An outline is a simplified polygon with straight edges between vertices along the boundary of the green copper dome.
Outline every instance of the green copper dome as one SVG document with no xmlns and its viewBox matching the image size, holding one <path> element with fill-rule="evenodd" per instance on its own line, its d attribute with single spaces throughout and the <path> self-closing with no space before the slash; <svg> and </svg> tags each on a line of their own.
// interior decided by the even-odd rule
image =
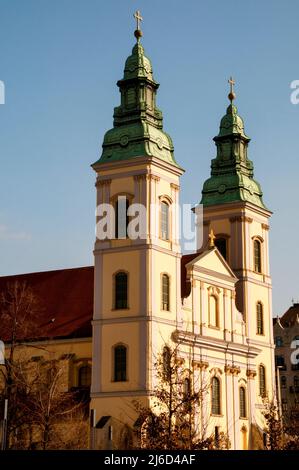
<svg viewBox="0 0 299 470">
<path fill-rule="evenodd" d="M 218 137 L 222 136 L 226 136 L 232 134 L 236 134 L 248 139 L 249 140 L 245 134 L 244 129 L 244 124 L 243 120 L 237 113 L 237 107 L 232 104 L 228 106 L 226 113 L 221 120 L 220 126 L 220 130 L 218 136 Z"/>
<path fill-rule="evenodd" d="M 126 160 L 134 158 L 147 156 L 156 157 L 178 167 L 174 157 L 174 150 L 172 141 L 170 137 L 163 129 L 163 119 L 162 112 L 156 107 L 156 95 L 159 84 L 154 81 L 151 62 L 145 55 L 143 47 L 138 39 L 132 50 L 132 54 L 127 59 L 125 65 L 123 78 L 117 82 L 121 95 L 121 101 L 120 105 L 114 109 L 114 119 L 113 128 L 105 133 L 102 153 L 100 158 L 93 166 L 104 163 Z"/>
<path fill-rule="evenodd" d="M 231 103 L 228 107 L 225 115 L 221 120 L 219 134 L 214 139 L 217 149 L 217 157 L 211 161 L 211 177 L 205 181 L 202 192 L 202 196 L 201 203 L 205 206 L 242 201 L 249 202 L 266 209 L 263 202 L 261 186 L 254 178 L 253 164 L 247 155 L 250 139 L 245 133 L 243 120 L 238 114 L 237 108 Z"/>
<path fill-rule="evenodd" d="M 132 55 L 128 57 L 125 64 L 124 75 L 124 80 L 139 77 L 147 78 L 149 80 L 153 81 L 152 66 L 150 61 L 144 54 L 144 48 L 138 41 L 132 49 Z"/>
</svg>

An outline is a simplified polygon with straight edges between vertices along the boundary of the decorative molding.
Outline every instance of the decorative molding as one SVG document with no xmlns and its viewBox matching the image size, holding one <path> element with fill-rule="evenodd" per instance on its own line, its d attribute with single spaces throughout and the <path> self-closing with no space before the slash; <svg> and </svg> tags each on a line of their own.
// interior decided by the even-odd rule
<svg viewBox="0 0 299 470">
<path fill-rule="evenodd" d="M 144 174 L 138 174 L 133 176 L 133 177 L 135 181 L 146 180 L 146 176 L 147 177 L 146 173 L 142 173 Z"/>
<path fill-rule="evenodd" d="M 153 174 L 147 174 L 146 176 L 149 181 L 153 180 L 154 181 L 158 182 L 160 181 L 160 177 Z"/>
<path fill-rule="evenodd" d="M 215 376 L 220 375 L 224 374 L 223 373 L 223 372 L 220 368 L 216 367 L 213 367 L 209 372 L 213 375 Z"/>
<path fill-rule="evenodd" d="M 97 180 L 95 184 L 96 187 L 100 187 L 104 186 L 109 185 L 111 184 L 112 180 L 111 178 L 107 179 L 98 179 L 97 177 Z"/>
<path fill-rule="evenodd" d="M 226 364 L 224 368 L 225 373 L 228 375 L 238 375 L 241 371 L 240 367 L 239 366 L 231 365 Z"/>
<path fill-rule="evenodd" d="M 201 361 L 203 360 L 199 361 L 193 360 L 192 363 L 192 367 L 193 365 L 194 369 L 198 370 L 198 369 L 202 370 L 201 369 L 205 370 L 209 367 L 209 363 L 206 361 Z"/>
<path fill-rule="evenodd" d="M 257 374 L 255 370 L 251 369 L 247 369 L 246 374 L 246 375 L 248 378 L 249 379 L 254 379 L 256 375 Z"/>
<path fill-rule="evenodd" d="M 229 221 L 233 223 L 234 222 L 246 222 L 251 223 L 253 222 L 253 218 L 243 215 L 239 216 L 236 216 L 229 218 Z"/>
<path fill-rule="evenodd" d="M 180 186 L 174 183 L 170 183 L 170 187 L 175 190 L 178 191 L 179 191 L 180 187 Z"/>
<path fill-rule="evenodd" d="M 253 358 L 257 357 L 257 355 L 261 353 L 261 349 L 257 348 L 253 346 L 239 343 L 231 342 L 220 339 L 199 335 L 193 333 L 189 333 L 183 332 L 176 330 L 173 335 L 173 340 L 182 344 L 192 345 L 210 350 L 217 351 L 223 351 L 221 352 L 236 354 L 242 357 Z"/>
<path fill-rule="evenodd" d="M 185 362 L 185 359 L 180 357 L 177 357 L 176 360 L 177 365 L 179 366 L 183 366 Z"/>
<path fill-rule="evenodd" d="M 269 231 L 270 227 L 268 224 L 266 224 L 262 223 L 262 228 L 267 231 Z"/>
</svg>

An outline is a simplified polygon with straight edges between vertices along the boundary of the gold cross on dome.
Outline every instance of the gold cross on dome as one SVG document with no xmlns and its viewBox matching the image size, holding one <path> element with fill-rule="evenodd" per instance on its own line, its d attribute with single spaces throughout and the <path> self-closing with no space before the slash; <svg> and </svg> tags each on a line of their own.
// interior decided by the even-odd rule
<svg viewBox="0 0 299 470">
<path fill-rule="evenodd" d="M 133 14 L 135 15 L 133 15 L 136 20 L 137 24 L 137 25 L 136 29 L 139 30 L 140 28 L 140 22 L 143 21 L 143 17 L 142 19 L 141 14 L 139 10 L 138 10 Z"/>
<path fill-rule="evenodd" d="M 234 88 L 233 88 L 236 83 L 234 79 L 231 77 L 230 78 L 228 81 L 228 82 L 230 85 L 230 93 L 234 94 L 232 93 L 234 93 Z"/>
<path fill-rule="evenodd" d="M 214 232 L 212 228 L 209 234 L 209 247 L 211 248 L 215 246 L 215 242 L 216 236 L 215 237 Z"/>
</svg>

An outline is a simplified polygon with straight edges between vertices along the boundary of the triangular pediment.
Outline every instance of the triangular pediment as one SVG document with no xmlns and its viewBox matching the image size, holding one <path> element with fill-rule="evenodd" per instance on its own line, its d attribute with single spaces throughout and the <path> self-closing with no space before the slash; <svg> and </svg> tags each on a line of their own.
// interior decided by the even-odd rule
<svg viewBox="0 0 299 470">
<path fill-rule="evenodd" d="M 230 278 L 235 282 L 237 278 L 228 264 L 216 247 L 206 250 L 201 253 L 186 265 L 187 270 L 191 269 L 201 269 L 205 271 L 210 271 L 214 273 L 217 273 L 223 276 L 226 276 Z"/>
</svg>

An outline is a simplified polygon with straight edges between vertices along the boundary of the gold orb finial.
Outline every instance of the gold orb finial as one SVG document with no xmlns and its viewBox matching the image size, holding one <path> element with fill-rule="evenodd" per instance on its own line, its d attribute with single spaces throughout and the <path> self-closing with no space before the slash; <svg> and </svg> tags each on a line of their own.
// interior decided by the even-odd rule
<svg viewBox="0 0 299 470">
<path fill-rule="evenodd" d="M 136 30 L 134 31 L 134 35 L 136 38 L 138 42 L 139 40 L 142 36 L 143 35 L 141 30 L 140 27 L 140 22 L 144 20 L 143 19 L 139 10 L 137 10 L 134 14 L 133 16 L 136 20 Z"/>
<path fill-rule="evenodd" d="M 228 82 L 230 85 L 230 94 L 229 92 L 228 97 L 231 102 L 231 105 L 233 101 L 236 97 L 236 95 L 234 91 L 234 87 L 235 83 L 236 83 L 232 77 L 231 76 L 229 80 L 228 81 Z"/>
</svg>

